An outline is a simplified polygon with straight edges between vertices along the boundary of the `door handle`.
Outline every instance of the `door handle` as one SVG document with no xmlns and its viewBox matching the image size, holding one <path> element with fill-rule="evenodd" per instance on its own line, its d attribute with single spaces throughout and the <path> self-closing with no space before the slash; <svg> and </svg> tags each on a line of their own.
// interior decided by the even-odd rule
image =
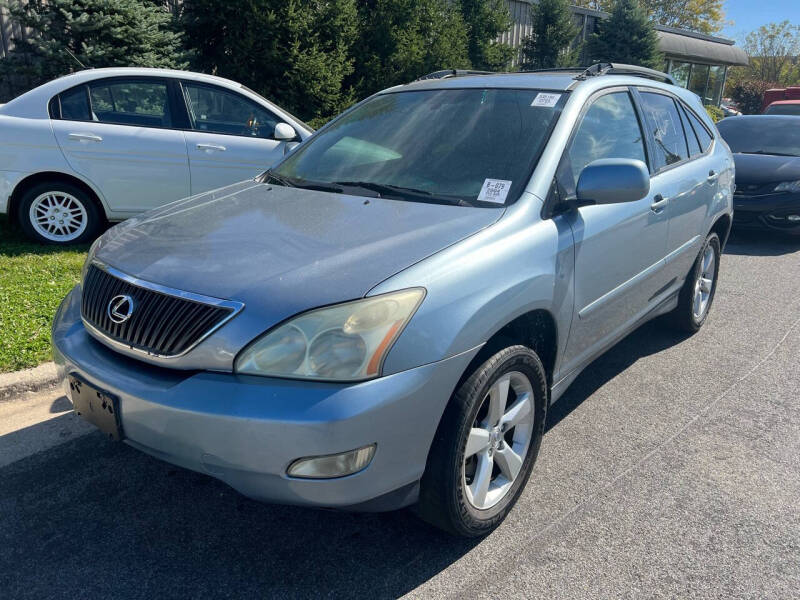
<svg viewBox="0 0 800 600">
<path fill-rule="evenodd" d="M 68 136 L 69 139 L 77 141 L 83 141 L 102 142 L 103 138 L 101 136 L 89 133 L 69 133 Z"/>
<path fill-rule="evenodd" d="M 709 171 L 709 172 L 707 180 L 710 182 L 712 182 L 715 180 L 719 177 L 719 173 L 716 173 L 713 169 Z"/>
<path fill-rule="evenodd" d="M 226 147 L 221 145 L 208 143 L 200 143 L 196 145 L 198 150 L 213 151 L 225 151 Z"/>
<path fill-rule="evenodd" d="M 655 213 L 660 213 L 664 208 L 668 202 L 668 199 L 664 198 L 661 194 L 656 194 L 654 197 L 650 207 L 651 211 Z"/>
</svg>

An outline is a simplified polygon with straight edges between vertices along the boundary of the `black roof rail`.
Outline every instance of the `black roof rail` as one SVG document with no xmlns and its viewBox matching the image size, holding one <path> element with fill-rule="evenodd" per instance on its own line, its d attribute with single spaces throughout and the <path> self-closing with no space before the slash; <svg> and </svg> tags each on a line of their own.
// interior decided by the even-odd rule
<svg viewBox="0 0 800 600">
<path fill-rule="evenodd" d="M 673 77 L 663 72 L 641 66 L 618 63 L 596 63 L 585 69 L 575 78 L 582 80 L 592 76 L 603 75 L 608 74 L 636 76 L 663 82 L 673 85 L 678 85 Z"/>
<path fill-rule="evenodd" d="M 476 75 L 491 75 L 496 73 L 488 71 L 469 70 L 457 69 L 446 69 L 444 70 L 436 71 L 417 78 L 415 81 L 418 81 L 434 79 L 442 79 L 452 77 L 460 77 Z"/>
</svg>

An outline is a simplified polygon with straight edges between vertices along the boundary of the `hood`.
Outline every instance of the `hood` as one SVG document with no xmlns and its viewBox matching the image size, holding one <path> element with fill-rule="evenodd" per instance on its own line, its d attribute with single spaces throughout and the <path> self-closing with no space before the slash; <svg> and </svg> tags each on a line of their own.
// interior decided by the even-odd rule
<svg viewBox="0 0 800 600">
<path fill-rule="evenodd" d="M 776 183 L 784 181 L 800 180 L 800 157 L 736 153 L 734 157 L 735 165 L 735 177 L 737 185 Z"/>
<path fill-rule="evenodd" d="M 97 259 L 139 279 L 191 292 L 244 302 L 246 307 L 234 321 L 245 320 L 257 329 L 252 336 L 291 316 L 309 309 L 362 297 L 375 285 L 426 257 L 490 225 L 502 215 L 504 208 L 477 208 L 362 197 L 269 185 L 247 181 L 171 204 L 128 221 L 108 231 L 96 248 Z"/>
</svg>

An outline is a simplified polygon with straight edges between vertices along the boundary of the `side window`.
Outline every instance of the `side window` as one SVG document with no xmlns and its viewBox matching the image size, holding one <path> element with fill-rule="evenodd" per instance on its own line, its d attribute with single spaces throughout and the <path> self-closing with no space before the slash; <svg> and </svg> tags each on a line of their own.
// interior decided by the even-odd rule
<svg viewBox="0 0 800 600">
<path fill-rule="evenodd" d="M 713 138 L 697 116 L 696 117 L 692 111 L 687 111 L 691 123 L 699 141 L 700 146 L 703 152 L 706 152 L 710 146 Z"/>
<path fill-rule="evenodd" d="M 184 88 L 193 129 L 204 132 L 262 138 L 272 138 L 276 124 L 280 121 L 275 115 L 246 98 L 233 92 L 215 87 L 184 82 Z"/>
<path fill-rule="evenodd" d="M 688 144 L 689 150 L 689 154 L 693 157 L 702 153 L 699 143 L 692 127 L 689 122 L 687 114 L 683 106 L 679 102 L 679 111 L 684 130 Z"/>
<path fill-rule="evenodd" d="M 647 125 L 652 133 L 655 140 L 655 164 L 656 170 L 688 158 L 688 150 L 679 115 L 674 100 L 670 97 L 662 94 L 643 92 L 641 96 Z"/>
<path fill-rule="evenodd" d="M 105 80 L 89 84 L 92 114 L 91 120 L 108 123 L 148 127 L 171 127 L 171 122 L 167 86 L 166 82 L 155 80 L 151 81 L 137 80 Z"/>
<path fill-rule="evenodd" d="M 594 101 L 584 115 L 566 153 L 559 171 L 559 181 L 568 195 L 574 194 L 578 178 L 584 167 L 595 160 L 607 158 L 627 158 L 640 160 L 646 163 L 646 157 L 642 132 L 629 92 L 622 91 L 606 94 Z"/>
<path fill-rule="evenodd" d="M 87 93 L 84 84 L 61 93 L 59 97 L 60 101 L 60 119 L 83 121 L 91 120 Z"/>
</svg>

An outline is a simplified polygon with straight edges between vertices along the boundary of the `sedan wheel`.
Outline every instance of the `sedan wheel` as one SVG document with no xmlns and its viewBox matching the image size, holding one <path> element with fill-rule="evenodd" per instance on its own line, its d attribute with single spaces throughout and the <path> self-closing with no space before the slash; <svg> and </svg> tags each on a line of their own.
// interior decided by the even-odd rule
<svg viewBox="0 0 800 600">
<path fill-rule="evenodd" d="M 29 237 L 41 243 L 65 245 L 86 243 L 92 239 L 97 232 L 101 221 L 101 215 L 97 206 L 84 190 L 70 183 L 59 181 L 52 181 L 39 184 L 29 189 L 22 195 L 18 213 L 19 224 Z"/>
</svg>

